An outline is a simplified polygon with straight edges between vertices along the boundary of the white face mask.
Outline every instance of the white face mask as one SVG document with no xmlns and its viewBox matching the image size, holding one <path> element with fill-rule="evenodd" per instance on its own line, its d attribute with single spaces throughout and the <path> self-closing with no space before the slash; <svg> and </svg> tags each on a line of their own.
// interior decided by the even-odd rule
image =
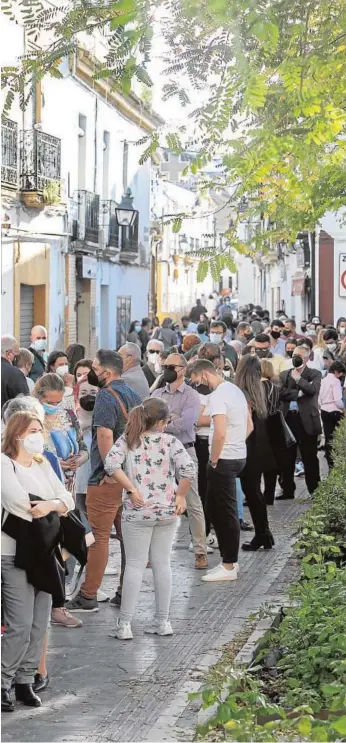
<svg viewBox="0 0 346 743">
<path fill-rule="evenodd" d="M 222 335 L 219 333 L 211 332 L 210 335 L 210 341 L 211 343 L 220 344 L 222 341 Z"/>
<path fill-rule="evenodd" d="M 334 343 L 327 343 L 327 347 L 330 352 L 332 353 L 336 350 L 337 346 L 337 343 L 333 342 Z"/>
<path fill-rule="evenodd" d="M 69 369 L 67 364 L 57 368 L 56 373 L 62 378 L 64 378 L 65 375 L 68 374 Z"/>
<path fill-rule="evenodd" d="M 345 326 L 341 326 L 339 329 L 339 332 L 340 336 L 345 336 L 346 334 L 346 328 Z"/>
<path fill-rule="evenodd" d="M 47 339 L 38 339 L 33 342 L 32 346 L 36 352 L 38 352 L 45 351 L 47 346 Z"/>
<path fill-rule="evenodd" d="M 37 454 L 42 454 L 44 447 L 44 438 L 42 432 L 38 432 L 27 435 L 24 439 L 19 439 L 22 443 L 24 448 L 27 453 L 32 455 Z"/>
</svg>

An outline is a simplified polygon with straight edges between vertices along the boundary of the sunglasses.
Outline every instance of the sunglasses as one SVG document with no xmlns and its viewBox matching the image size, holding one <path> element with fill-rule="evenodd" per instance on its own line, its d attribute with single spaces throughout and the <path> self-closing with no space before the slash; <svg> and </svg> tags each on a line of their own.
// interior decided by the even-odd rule
<svg viewBox="0 0 346 743">
<path fill-rule="evenodd" d="M 185 368 L 181 365 L 172 365 L 174 364 L 166 365 L 167 364 L 163 365 L 163 368 L 171 371 L 175 371 L 176 368 Z"/>
<path fill-rule="evenodd" d="M 160 351 L 152 349 L 148 349 L 148 353 L 151 354 L 160 354 Z"/>
</svg>

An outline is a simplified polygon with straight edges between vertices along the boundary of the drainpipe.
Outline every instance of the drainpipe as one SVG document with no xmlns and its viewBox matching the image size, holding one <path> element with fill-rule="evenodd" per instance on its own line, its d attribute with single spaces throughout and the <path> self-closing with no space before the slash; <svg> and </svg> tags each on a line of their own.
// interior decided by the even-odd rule
<svg viewBox="0 0 346 743">
<path fill-rule="evenodd" d="M 95 106 L 94 129 L 94 171 L 93 188 L 93 192 L 96 193 L 97 191 L 97 161 L 98 163 L 97 156 L 97 133 L 98 111 L 98 99 L 95 93 Z"/>
<path fill-rule="evenodd" d="M 311 303 L 310 308 L 311 316 L 314 317 L 316 313 L 316 251 L 316 236 L 314 231 L 310 235 L 310 244 L 311 266 Z"/>
</svg>

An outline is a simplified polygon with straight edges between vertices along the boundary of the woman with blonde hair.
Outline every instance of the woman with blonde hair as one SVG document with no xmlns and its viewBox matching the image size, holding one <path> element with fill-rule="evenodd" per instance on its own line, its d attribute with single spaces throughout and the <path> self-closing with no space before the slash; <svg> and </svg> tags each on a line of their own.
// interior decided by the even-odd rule
<svg viewBox="0 0 346 743">
<path fill-rule="evenodd" d="M 313 347 L 312 352 L 313 350 L 313 360 L 309 362 L 309 365 L 318 370 L 323 372 L 325 368 L 324 366 L 323 353 L 327 347 L 326 341 L 324 339 L 325 328 L 322 327 L 317 334 L 317 338 L 316 343 Z"/>
<path fill-rule="evenodd" d="M 170 561 L 171 550 L 177 524 L 177 517 L 186 511 L 186 497 L 195 474 L 195 465 L 185 448 L 174 436 L 164 433 L 169 419 L 169 409 L 165 402 L 156 397 L 145 401 L 131 411 L 124 434 L 116 441 L 106 457 L 104 465 L 109 476 L 123 487 L 122 531 L 126 555 L 126 565 L 124 577 L 120 615 L 115 632 L 116 639 L 132 639 L 131 621 L 138 598 L 144 572 L 149 556 L 153 572 L 156 604 L 156 613 L 154 622 L 146 631 L 153 634 L 172 635 L 172 629 L 169 618 L 172 579 Z"/>
<path fill-rule="evenodd" d="M 51 609 L 51 595 L 44 590 L 38 590 L 29 580 L 29 573 L 21 567 L 17 567 L 19 550 L 25 549 L 24 536 L 15 537 L 9 535 L 9 516 L 17 517 L 16 524 L 31 522 L 54 513 L 65 514 L 74 507 L 73 498 L 55 474 L 51 466 L 42 455 L 44 444 L 41 420 L 37 414 L 28 411 L 15 413 L 7 423 L 3 440 L 1 461 L 2 469 L 1 483 L 2 499 L 2 562 L 1 571 L 4 617 L 6 629 L 2 641 L 2 711 L 13 712 L 14 706 L 10 698 L 11 682 L 15 679 L 15 699 L 28 706 L 41 707 L 41 700 L 33 690 L 34 676 L 39 665 Z M 19 535 L 28 533 L 18 528 Z"/>
</svg>

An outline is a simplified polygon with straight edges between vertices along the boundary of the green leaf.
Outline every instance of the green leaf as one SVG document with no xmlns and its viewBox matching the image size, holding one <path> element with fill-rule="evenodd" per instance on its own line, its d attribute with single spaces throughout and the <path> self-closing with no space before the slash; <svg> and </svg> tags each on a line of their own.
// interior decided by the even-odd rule
<svg viewBox="0 0 346 743">
<path fill-rule="evenodd" d="M 337 731 L 340 735 L 345 736 L 346 736 L 346 715 L 342 716 L 332 723 L 332 728 Z"/>
<path fill-rule="evenodd" d="M 179 233 L 181 229 L 182 223 L 182 218 L 178 217 L 174 219 L 174 220 L 172 228 L 173 233 Z"/>
<path fill-rule="evenodd" d="M 207 261 L 200 261 L 197 272 L 197 282 L 199 283 L 204 281 L 208 274 L 209 270 L 209 262 Z"/>
<path fill-rule="evenodd" d="M 310 734 L 312 727 L 312 718 L 308 717 L 302 717 L 299 721 L 298 726 L 298 730 L 300 734 L 304 737 L 308 737 Z"/>
</svg>

